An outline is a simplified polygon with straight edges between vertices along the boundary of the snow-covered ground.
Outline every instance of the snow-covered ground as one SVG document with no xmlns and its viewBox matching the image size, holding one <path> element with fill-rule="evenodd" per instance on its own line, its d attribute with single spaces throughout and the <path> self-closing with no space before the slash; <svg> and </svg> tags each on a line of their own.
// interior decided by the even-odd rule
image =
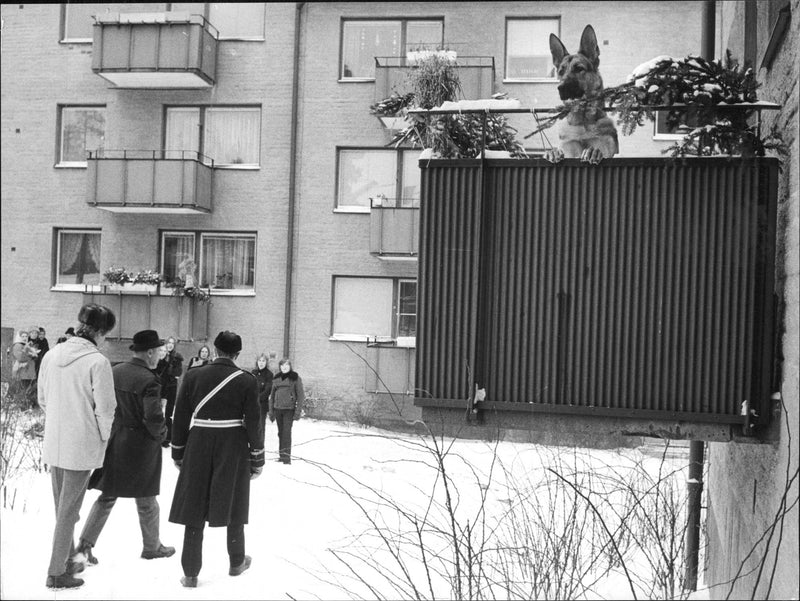
<svg viewBox="0 0 800 601">
<path fill-rule="evenodd" d="M 161 541 L 178 549 L 172 558 L 146 561 L 140 558 L 141 540 L 134 500 L 120 498 L 94 550 L 100 562 L 80 575 L 86 582 L 81 588 L 54 592 L 45 587 L 54 520 L 49 474 L 31 471 L 8 485 L 17 492 L 14 507 L 1 509 L 0 598 L 12 599 L 347 599 L 352 591 L 367 598 L 376 597 L 355 581 L 360 577 L 381 589 L 388 599 L 400 597 L 379 574 L 383 561 L 388 574 L 397 572 L 387 549 L 365 534 L 371 520 L 384 525 L 389 533 L 408 529 L 397 508 L 423 515 L 432 490 L 442 491 L 436 470 L 431 468 L 433 456 L 416 437 L 339 423 L 303 420 L 294 424 L 294 462 L 286 467 L 269 454 L 263 475 L 251 483 L 250 522 L 245 529 L 247 553 L 253 557 L 252 568 L 238 577 L 229 577 L 224 528 L 205 528 L 203 567 L 196 590 L 183 588 L 180 583 L 183 527 L 166 521 L 177 473 L 165 449 L 161 501 Z M 454 484 L 458 512 L 474 512 L 479 506 L 479 491 L 485 491 L 487 513 L 505 511 L 515 491 L 506 485 L 540 477 L 551 463 L 583 467 L 598 472 L 632 461 L 644 461 L 657 471 L 661 461 L 635 450 L 586 452 L 507 442 L 455 441 L 445 464 Z M 626 579 L 618 573 L 595 588 L 599 598 L 633 598 Z M 76 539 L 98 491 L 87 492 L 76 532 Z M 278 445 L 274 430 L 269 433 L 268 450 Z M 686 458 L 674 457 L 671 461 L 679 468 Z M 450 591 L 437 588 L 437 594 L 448 599 Z M 353 573 L 334 553 L 354 567 Z M 418 565 L 409 569 L 420 576 Z M 694 599 L 708 598 L 702 591 Z"/>
</svg>

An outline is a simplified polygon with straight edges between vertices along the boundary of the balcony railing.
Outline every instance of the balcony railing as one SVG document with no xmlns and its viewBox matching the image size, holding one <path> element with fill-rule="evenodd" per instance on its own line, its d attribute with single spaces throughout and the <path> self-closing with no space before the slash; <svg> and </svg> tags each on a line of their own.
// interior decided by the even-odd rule
<svg viewBox="0 0 800 601">
<path fill-rule="evenodd" d="M 106 306 L 114 312 L 117 319 L 116 325 L 110 334 L 110 338 L 131 339 L 136 332 L 147 329 L 153 329 L 159 332 L 168 332 L 179 340 L 208 340 L 209 303 L 203 303 L 184 296 L 146 294 L 136 295 L 117 292 L 88 292 L 83 295 L 83 303 L 96 303 Z"/>
<path fill-rule="evenodd" d="M 210 213 L 212 209 L 213 183 L 213 161 L 194 151 L 152 150 L 145 151 L 127 150 L 101 150 L 90 152 L 88 157 L 87 202 L 91 206 L 115 212 L 154 213 Z"/>
<path fill-rule="evenodd" d="M 380 258 L 389 260 L 416 259 L 419 247 L 419 199 L 390 199 L 383 197 L 371 198 L 370 225 L 370 253 Z"/>
<path fill-rule="evenodd" d="M 491 97 L 494 91 L 494 58 L 490 56 L 458 56 L 456 62 L 464 100 L 472 100 Z M 405 57 L 375 57 L 376 66 L 375 75 L 375 102 L 390 97 L 394 93 L 403 94 L 411 91 L 407 81 L 408 70 L 415 68 L 414 61 L 410 61 Z"/>
<path fill-rule="evenodd" d="M 167 12 L 139 14 L 102 13 L 95 16 L 92 70 L 118 88 L 209 88 L 215 83 L 218 39 L 218 31 L 200 15 Z"/>
</svg>

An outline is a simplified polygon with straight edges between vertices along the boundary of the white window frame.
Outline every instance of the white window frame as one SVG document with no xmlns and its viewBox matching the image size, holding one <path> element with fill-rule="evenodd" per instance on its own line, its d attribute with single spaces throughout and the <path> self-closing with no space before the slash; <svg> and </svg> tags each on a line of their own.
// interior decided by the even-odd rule
<svg viewBox="0 0 800 601">
<path fill-rule="evenodd" d="M 509 77 L 508 72 L 509 46 L 509 25 L 511 22 L 536 21 L 554 21 L 556 25 L 556 32 L 551 32 L 560 37 L 561 33 L 561 20 L 560 16 L 513 17 L 507 17 L 505 21 L 505 41 L 503 61 L 503 83 L 551 83 L 558 82 L 555 67 L 551 67 L 552 76 L 536 77 Z M 548 49 L 546 56 L 552 61 L 551 54 Z"/>
<path fill-rule="evenodd" d="M 75 284 L 59 283 L 61 255 L 62 234 L 95 234 L 100 236 L 101 246 L 101 258 L 102 256 L 102 229 L 61 227 L 55 229 L 55 244 L 56 248 L 54 258 L 53 283 L 50 289 L 53 291 L 96 292 L 100 292 L 102 288 L 103 275 L 102 270 L 102 263 L 97 267 L 100 271 L 99 276 L 99 280 L 97 284 Z"/>
<path fill-rule="evenodd" d="M 418 292 L 418 280 L 413 278 L 399 278 L 397 285 L 397 306 L 395 326 L 396 340 L 398 346 L 409 347 L 416 347 L 416 336 L 400 336 L 400 321 L 402 316 L 407 315 L 413 315 L 410 313 L 401 313 L 401 297 L 400 292 L 404 283 L 413 283 Z M 415 332 L 416 332 L 418 312 L 414 312 Z M 418 306 L 418 297 L 415 306 Z"/>
<path fill-rule="evenodd" d="M 655 119 L 653 119 L 653 140 L 674 141 L 679 141 L 684 139 L 685 137 L 692 129 L 691 127 L 679 126 L 679 132 L 682 130 L 684 133 L 660 133 L 658 132 L 659 123 L 666 125 L 665 121 L 669 111 L 656 111 L 655 115 Z"/>
<path fill-rule="evenodd" d="M 400 299 L 400 282 L 418 282 L 413 278 L 408 278 L 369 276 L 333 275 L 331 289 L 331 316 L 329 341 L 373 342 L 382 343 L 395 342 L 397 346 L 414 347 L 416 337 L 399 337 Z M 366 333 L 337 331 L 336 317 L 337 307 L 336 293 L 337 289 L 337 281 L 346 279 L 355 280 L 382 281 L 391 283 L 391 293 L 390 308 L 388 317 L 390 333 L 370 332 Z M 369 303 L 374 299 L 364 299 L 364 303 Z"/>
<path fill-rule="evenodd" d="M 102 111 L 105 118 L 106 109 L 106 105 L 58 105 L 58 145 L 56 167 L 61 168 L 87 168 L 88 162 L 86 157 L 81 161 L 63 161 L 65 140 L 64 129 L 66 123 L 65 112 L 70 111 L 85 110 L 98 110 Z M 104 122 L 103 139 L 105 139 L 105 124 Z"/>
<path fill-rule="evenodd" d="M 240 170 L 259 170 L 261 166 L 262 147 L 263 111 L 262 105 L 170 105 L 165 107 L 164 118 L 164 148 L 169 151 L 173 151 L 172 155 L 181 150 L 190 150 L 198 153 L 199 159 L 206 164 L 211 164 L 209 160 L 213 160 L 213 168 Z M 208 154 L 207 141 L 206 137 L 208 113 L 217 111 L 245 111 L 258 112 L 258 122 L 257 163 L 227 163 L 219 162 L 217 158 Z M 168 148 L 169 144 L 167 137 L 169 115 L 171 111 L 186 112 L 190 110 L 199 110 L 199 120 L 200 132 L 198 138 L 198 149 L 184 149 Z"/>
<path fill-rule="evenodd" d="M 159 269 L 163 273 L 165 262 L 165 237 L 170 236 L 194 236 L 194 260 L 197 268 L 195 273 L 196 285 L 200 287 L 204 268 L 203 261 L 203 243 L 206 238 L 217 238 L 221 237 L 247 239 L 252 240 L 254 257 L 253 268 L 253 288 L 237 289 L 233 288 L 229 289 L 201 288 L 214 296 L 226 296 L 251 297 L 256 295 L 256 282 L 258 255 L 258 238 L 256 233 L 202 230 L 161 230 L 160 235 L 161 247 Z M 168 296 L 173 293 L 173 289 L 161 284 L 160 291 L 161 296 Z"/>
<path fill-rule="evenodd" d="M 126 10 L 128 3 L 76 3 L 68 2 L 61 5 L 62 9 L 62 18 L 61 22 L 60 43 L 65 44 L 89 44 L 93 43 L 93 35 L 86 37 L 69 37 L 69 12 L 70 7 L 79 6 L 86 6 L 86 4 L 91 4 L 96 6 L 96 14 L 103 13 L 120 13 L 135 12 L 139 13 L 158 12 L 166 12 L 168 4 L 164 3 L 152 3 L 138 4 L 132 7 L 134 10 Z M 148 9 L 145 4 L 153 4 L 152 8 Z M 93 25 L 90 31 L 94 32 Z"/>
<path fill-rule="evenodd" d="M 345 18 L 341 20 L 340 31 L 340 53 L 338 64 L 338 80 L 340 83 L 361 82 L 375 82 L 375 76 L 344 76 L 344 57 L 346 43 L 345 38 L 345 31 L 348 23 L 397 23 L 400 27 L 400 44 L 399 42 L 400 53 L 395 56 L 404 56 L 408 50 L 407 45 L 407 27 L 409 22 L 421 21 L 440 22 L 442 35 L 441 39 L 437 45 L 440 46 L 444 44 L 444 19 L 423 17 L 419 18 L 371 18 L 367 19 L 351 18 Z"/>
<path fill-rule="evenodd" d="M 418 155 L 421 151 L 417 149 L 400 148 L 396 149 L 388 149 L 384 147 L 337 147 L 336 152 L 336 190 L 333 213 L 346 213 L 367 214 L 371 213 L 371 203 L 369 199 L 375 197 L 372 192 L 368 198 L 366 205 L 341 205 L 340 200 L 343 196 L 341 187 L 345 184 L 342 171 L 343 165 L 342 156 L 347 153 L 354 152 L 371 153 L 381 153 L 394 156 L 394 193 L 386 198 L 396 201 L 397 206 L 408 206 L 410 200 L 413 207 L 419 207 L 419 198 L 414 199 L 405 199 L 403 195 L 405 177 L 406 173 L 405 169 L 410 161 L 415 161 L 414 154 Z"/>
<path fill-rule="evenodd" d="M 220 3 L 209 3 L 208 7 L 209 21 L 219 32 L 219 40 L 224 41 L 264 42 L 266 38 L 265 32 L 266 28 L 266 3 L 234 3 L 222 2 Z M 229 8 L 233 5 L 240 5 L 238 4 L 250 5 L 259 4 L 261 7 L 261 35 L 249 36 L 237 34 L 231 35 L 225 35 L 215 22 L 215 16 L 213 13 L 213 5 L 223 5 L 225 8 Z"/>
</svg>

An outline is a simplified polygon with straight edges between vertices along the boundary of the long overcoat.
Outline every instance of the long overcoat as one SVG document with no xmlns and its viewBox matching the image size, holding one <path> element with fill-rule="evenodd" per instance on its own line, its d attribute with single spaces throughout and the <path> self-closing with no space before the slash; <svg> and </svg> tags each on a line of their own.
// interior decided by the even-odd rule
<svg viewBox="0 0 800 601">
<path fill-rule="evenodd" d="M 166 427 L 161 405 L 160 383 L 157 376 L 142 359 L 134 357 L 113 367 L 114 384 L 117 402 L 114 420 L 100 480 L 94 487 L 102 490 L 105 495 L 117 497 L 146 497 L 159 495 L 162 466 L 162 443 L 166 437 Z"/>
<path fill-rule="evenodd" d="M 231 380 L 202 407 L 196 417 L 205 420 L 243 420 L 243 425 L 223 428 L 198 426 L 189 427 L 195 409 L 202 399 L 230 374 L 240 370 L 229 358 L 219 358 L 202 368 L 189 370 L 184 377 L 176 401 L 172 435 L 172 458 L 182 463 L 169 516 L 170 522 L 201 528 L 206 522 L 213 527 L 248 523 L 251 467 L 263 466 L 264 458 L 263 434 L 260 427 L 256 377 L 246 371 Z"/>
</svg>

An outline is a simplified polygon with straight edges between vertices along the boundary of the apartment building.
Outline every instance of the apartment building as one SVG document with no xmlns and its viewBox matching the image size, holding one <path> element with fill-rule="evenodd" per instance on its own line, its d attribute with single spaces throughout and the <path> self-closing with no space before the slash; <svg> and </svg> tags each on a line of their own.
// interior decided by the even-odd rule
<svg viewBox="0 0 800 601">
<path fill-rule="evenodd" d="M 112 359 L 125 357 L 132 332 L 149 326 L 179 338 L 179 349 L 187 356 L 223 328 L 240 332 L 245 343 L 239 364 L 249 368 L 259 351 L 291 356 L 306 382 L 317 415 L 387 421 L 418 418 L 421 410 L 413 405 L 415 352 L 419 188 L 418 149 L 386 147 L 393 133 L 369 111 L 370 105 L 403 86 L 407 51 L 441 47 L 457 52 L 465 98 L 484 98 L 503 91 L 527 108 L 549 108 L 559 103 L 547 39 L 554 32 L 575 52 L 584 26 L 591 23 L 599 36 L 600 68 L 606 85 L 619 84 L 638 65 L 658 55 L 684 56 L 699 50 L 701 3 L 693 2 L 398 2 L 388 3 L 2 4 L 2 326 L 9 329 L 42 324 L 52 342 L 74 320 L 80 305 L 90 299 L 114 307 L 120 321 L 107 346 Z M 190 275 L 212 296 L 209 304 L 178 294 L 165 285 L 107 287 L 103 275 L 110 267 L 157 271 L 173 281 Z M 659 156 L 673 136 L 659 122 L 620 139 L 620 156 Z M 536 127 L 532 114 L 512 118 L 521 138 Z M 524 141 L 532 154 L 543 151 L 547 141 L 537 136 Z M 373 206 L 380 195 L 390 202 Z"/>
</svg>

